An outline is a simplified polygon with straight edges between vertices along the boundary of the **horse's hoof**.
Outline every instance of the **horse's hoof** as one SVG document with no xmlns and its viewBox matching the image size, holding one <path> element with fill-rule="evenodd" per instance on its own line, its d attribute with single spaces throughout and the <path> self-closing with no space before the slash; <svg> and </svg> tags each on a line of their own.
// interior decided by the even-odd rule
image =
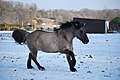
<svg viewBox="0 0 120 80">
<path fill-rule="evenodd" d="M 39 70 L 44 71 L 46 69 L 43 67 L 39 67 Z"/>
<path fill-rule="evenodd" d="M 74 68 L 70 68 L 70 71 L 72 72 L 76 72 L 78 71 Z"/>
<path fill-rule="evenodd" d="M 32 69 L 34 67 L 32 66 L 27 66 L 28 69 Z"/>
</svg>

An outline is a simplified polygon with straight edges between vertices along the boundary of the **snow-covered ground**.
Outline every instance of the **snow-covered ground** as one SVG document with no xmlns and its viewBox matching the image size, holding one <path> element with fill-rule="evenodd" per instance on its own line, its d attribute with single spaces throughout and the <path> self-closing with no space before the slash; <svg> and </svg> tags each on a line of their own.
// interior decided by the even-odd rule
<svg viewBox="0 0 120 80">
<path fill-rule="evenodd" d="M 47 70 L 43 71 L 38 70 L 37 66 L 33 63 L 34 69 L 28 69 L 26 68 L 26 64 L 28 57 L 29 50 L 28 49 L 26 45 L 20 45 L 16 43 L 15 42 L 12 38 L 11 35 L 12 32 L 8 32 L 10 31 L 6 32 L 0 32 L 0 80 L 120 80 L 120 34 L 88 34 L 90 41 L 88 44 L 82 44 L 82 42 L 75 38 L 73 44 L 74 42 L 74 51 L 77 62 L 76 66 L 77 72 L 70 72 L 68 66 L 68 64 L 66 58 L 64 54 L 56 53 L 58 54 L 47 54 L 43 52 L 40 51 L 38 55 L 38 62 L 45 67 L 45 69 Z"/>
</svg>

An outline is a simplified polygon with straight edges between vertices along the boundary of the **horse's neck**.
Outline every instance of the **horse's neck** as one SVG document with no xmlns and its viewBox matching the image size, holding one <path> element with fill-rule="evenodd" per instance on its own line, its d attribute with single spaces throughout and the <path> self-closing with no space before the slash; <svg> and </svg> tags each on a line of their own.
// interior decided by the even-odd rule
<svg viewBox="0 0 120 80">
<path fill-rule="evenodd" d="M 63 38 L 70 42 L 72 42 L 72 41 L 74 37 L 74 35 L 71 31 L 59 30 L 58 33 L 58 35 L 62 36 Z"/>
</svg>

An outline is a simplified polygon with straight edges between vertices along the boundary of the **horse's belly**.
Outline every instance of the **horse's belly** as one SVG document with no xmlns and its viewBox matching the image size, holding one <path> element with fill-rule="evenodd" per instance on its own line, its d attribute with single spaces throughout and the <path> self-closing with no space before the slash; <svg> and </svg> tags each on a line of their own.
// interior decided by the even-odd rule
<svg viewBox="0 0 120 80">
<path fill-rule="evenodd" d="M 48 46 L 43 46 L 38 48 L 38 50 L 49 53 L 52 53 L 59 52 L 59 50 L 57 46 L 55 45 L 46 45 Z"/>
</svg>

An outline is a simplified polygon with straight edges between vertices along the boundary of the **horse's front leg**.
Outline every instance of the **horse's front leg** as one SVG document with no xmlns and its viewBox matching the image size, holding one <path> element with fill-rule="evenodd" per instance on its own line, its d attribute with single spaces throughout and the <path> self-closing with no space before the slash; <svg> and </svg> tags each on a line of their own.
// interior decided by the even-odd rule
<svg viewBox="0 0 120 80">
<path fill-rule="evenodd" d="M 76 71 L 78 71 L 74 68 L 76 64 L 76 60 L 73 52 L 68 50 L 66 50 L 67 55 L 66 53 L 66 55 L 68 63 L 69 63 L 70 71 L 75 72 Z"/>
</svg>

